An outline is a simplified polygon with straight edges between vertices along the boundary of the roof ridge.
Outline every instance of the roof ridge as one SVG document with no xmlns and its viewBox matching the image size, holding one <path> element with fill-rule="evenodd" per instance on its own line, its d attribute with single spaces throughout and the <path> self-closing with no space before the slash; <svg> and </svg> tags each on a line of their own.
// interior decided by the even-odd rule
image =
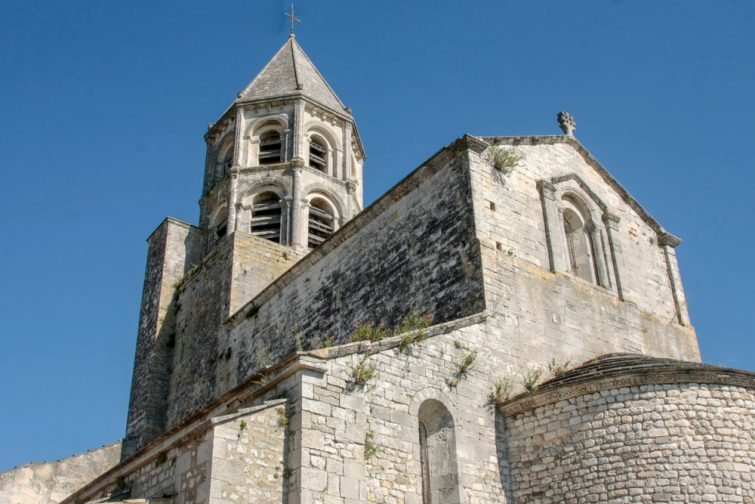
<svg viewBox="0 0 755 504">
<path fill-rule="evenodd" d="M 325 85 L 330 92 L 338 103 L 346 110 L 346 106 L 340 99 L 327 81 L 320 72 L 316 65 L 312 61 L 294 37 L 289 40 L 293 40 L 292 46 L 298 48 L 301 53 L 314 70 L 318 76 Z M 296 61 L 294 58 L 294 67 L 296 72 Z"/>
<path fill-rule="evenodd" d="M 294 76 L 295 85 L 297 90 L 304 89 L 299 79 L 296 56 L 295 45 L 299 46 L 298 45 L 295 40 L 293 33 L 289 37 L 287 42 L 290 46 Z"/>
</svg>

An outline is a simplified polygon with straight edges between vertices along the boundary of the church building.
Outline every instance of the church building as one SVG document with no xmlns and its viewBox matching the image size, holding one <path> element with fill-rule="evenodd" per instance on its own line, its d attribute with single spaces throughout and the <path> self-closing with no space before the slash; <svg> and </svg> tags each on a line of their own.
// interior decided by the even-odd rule
<svg viewBox="0 0 755 504">
<path fill-rule="evenodd" d="M 150 235 L 127 425 L 120 462 L 65 499 L 65 504 L 101 502 L 195 504 L 270 503 L 304 504 L 411 503 L 755 502 L 755 374 L 701 364 L 695 329 L 691 326 L 675 249 L 681 242 L 650 215 L 575 138 L 575 122 L 568 113 L 557 115 L 564 135 L 509 137 L 463 135 L 439 150 L 366 209 L 362 198 L 365 155 L 353 111 L 343 104 L 292 35 L 208 130 L 198 226 L 167 217 Z"/>
</svg>

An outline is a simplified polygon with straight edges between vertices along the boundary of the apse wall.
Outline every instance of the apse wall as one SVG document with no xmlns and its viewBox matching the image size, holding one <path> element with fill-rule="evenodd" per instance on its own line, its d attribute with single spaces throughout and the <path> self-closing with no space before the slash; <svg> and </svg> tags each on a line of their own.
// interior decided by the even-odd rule
<svg viewBox="0 0 755 504">
<path fill-rule="evenodd" d="M 509 469 L 510 494 L 516 502 L 755 502 L 755 374 L 746 372 L 660 359 L 635 358 L 634 364 L 605 371 L 608 359 L 598 359 L 578 372 L 544 387 L 540 393 L 516 398 L 503 408 L 505 433 L 498 451 L 503 463 Z M 622 356 L 629 363 L 633 359 Z"/>
</svg>

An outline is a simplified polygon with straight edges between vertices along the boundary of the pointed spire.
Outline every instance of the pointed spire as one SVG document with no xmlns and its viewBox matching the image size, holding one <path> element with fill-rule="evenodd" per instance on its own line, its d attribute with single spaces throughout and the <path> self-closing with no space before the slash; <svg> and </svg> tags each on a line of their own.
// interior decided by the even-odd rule
<svg viewBox="0 0 755 504">
<path fill-rule="evenodd" d="M 255 78 L 240 94 L 236 102 L 264 99 L 287 96 L 297 94 L 309 97 L 322 105 L 340 113 L 350 113 L 299 45 L 292 33 L 288 39 L 275 55 Z"/>
</svg>

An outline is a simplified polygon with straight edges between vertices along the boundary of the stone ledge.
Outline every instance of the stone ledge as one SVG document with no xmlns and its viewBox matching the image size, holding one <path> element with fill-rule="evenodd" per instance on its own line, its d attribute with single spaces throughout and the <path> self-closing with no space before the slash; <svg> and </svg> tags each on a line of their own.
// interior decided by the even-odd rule
<svg viewBox="0 0 755 504">
<path fill-rule="evenodd" d="M 755 389 L 755 373 L 741 370 L 678 360 L 656 358 L 635 354 L 609 354 L 589 361 L 558 378 L 545 382 L 536 392 L 520 394 L 502 405 L 499 409 L 505 416 L 512 416 L 542 406 L 608 389 L 646 385 L 677 384 L 693 383 L 727 385 Z"/>
<path fill-rule="evenodd" d="M 381 352 L 401 346 L 401 341 L 406 333 L 402 333 L 376 342 L 362 341 L 344 344 L 328 348 L 324 348 L 310 351 L 305 353 L 314 357 L 327 360 L 365 352 Z M 424 329 L 425 333 L 424 339 L 439 335 L 446 334 L 452 331 L 484 322 L 490 316 L 486 310 L 482 312 L 448 322 L 435 325 Z M 418 331 L 412 331 L 409 333 L 415 333 Z"/>
</svg>

